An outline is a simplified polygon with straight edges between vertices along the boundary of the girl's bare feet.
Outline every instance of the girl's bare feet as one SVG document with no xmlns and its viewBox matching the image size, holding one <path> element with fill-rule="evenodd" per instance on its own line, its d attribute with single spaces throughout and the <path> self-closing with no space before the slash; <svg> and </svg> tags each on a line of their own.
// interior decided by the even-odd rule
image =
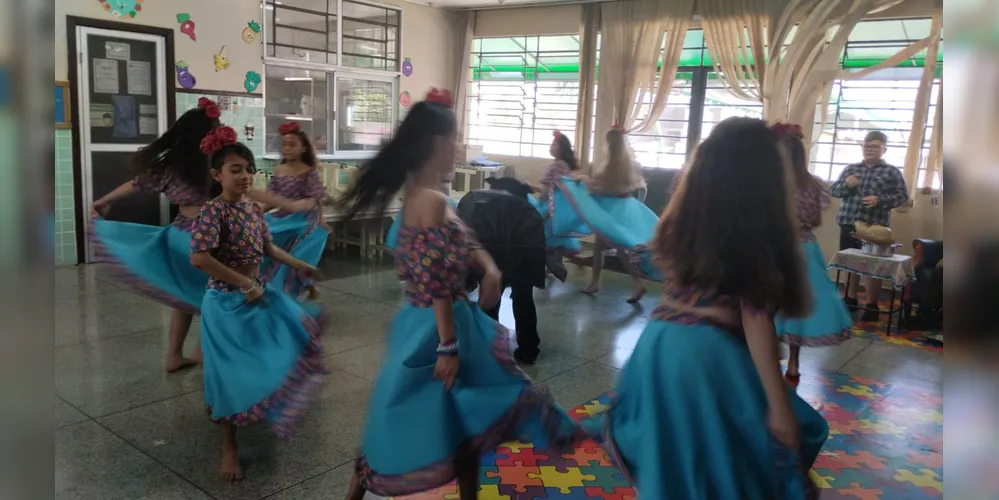
<svg viewBox="0 0 999 500">
<path fill-rule="evenodd" d="M 589 284 L 588 286 L 581 290 L 581 293 L 588 294 L 593 295 L 591 294 L 595 294 L 600 291 L 599 290 L 599 285 L 595 284 Z"/>
<path fill-rule="evenodd" d="M 200 364 L 200 360 L 184 357 L 178 354 L 168 354 L 165 361 L 165 369 L 166 373 L 171 373 Z"/>
<path fill-rule="evenodd" d="M 307 295 L 307 299 L 311 301 L 315 301 L 319 299 L 320 295 L 318 288 L 314 285 L 310 285 L 306 287 Z"/>
<path fill-rule="evenodd" d="M 639 302 L 643 298 L 647 291 L 645 287 L 643 286 L 636 288 L 634 294 L 626 301 L 630 304 L 634 304 Z"/>
<path fill-rule="evenodd" d="M 240 466 L 238 454 L 238 447 L 236 441 L 236 428 L 234 424 L 224 422 L 221 426 L 223 431 L 223 439 L 221 451 L 220 479 L 229 483 L 241 481 L 243 478 L 243 472 Z"/>
<path fill-rule="evenodd" d="M 239 464 L 238 451 L 236 447 L 223 445 L 221 452 L 221 458 L 220 479 L 226 482 L 237 482 L 243 480 L 243 472 Z"/>
<path fill-rule="evenodd" d="M 786 377 L 793 379 L 800 379 L 800 373 L 799 367 L 800 359 L 800 351 L 801 347 L 797 345 L 790 345 L 789 350 L 790 354 L 788 360 L 787 370 L 785 372 Z"/>
</svg>

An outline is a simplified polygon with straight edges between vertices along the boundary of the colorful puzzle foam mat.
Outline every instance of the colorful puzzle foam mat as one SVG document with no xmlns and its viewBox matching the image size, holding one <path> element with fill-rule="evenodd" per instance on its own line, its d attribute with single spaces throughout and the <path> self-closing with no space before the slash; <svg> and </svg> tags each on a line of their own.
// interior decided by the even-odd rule
<svg viewBox="0 0 999 500">
<path fill-rule="evenodd" d="M 887 315 L 889 300 L 883 299 L 878 302 L 882 312 L 878 321 L 873 322 L 861 321 L 859 312 L 854 315 L 856 320 L 851 330 L 852 335 L 872 340 L 882 341 L 895 345 L 914 348 L 936 352 L 944 352 L 941 343 L 926 339 L 943 333 L 937 330 L 933 332 L 910 330 L 900 327 L 895 322 L 891 336 L 886 335 Z M 896 299 L 895 310 L 901 310 L 902 304 L 900 300 Z"/>
<path fill-rule="evenodd" d="M 821 500 L 918 500 L 942 498 L 943 484 L 942 443 L 943 400 L 941 396 L 836 373 L 802 380 L 799 393 L 825 415 L 830 425 L 830 436 L 811 473 L 822 489 Z M 571 453 L 561 454 L 536 448 L 530 443 L 509 441 L 482 459 L 479 500 L 593 499 L 634 500 L 636 495 L 600 446 L 588 440 Z M 575 418 L 584 419 L 602 411 L 611 399 L 606 394 L 570 411 Z M 414 500 L 459 499 L 454 483 L 443 488 L 397 499 Z"/>
</svg>

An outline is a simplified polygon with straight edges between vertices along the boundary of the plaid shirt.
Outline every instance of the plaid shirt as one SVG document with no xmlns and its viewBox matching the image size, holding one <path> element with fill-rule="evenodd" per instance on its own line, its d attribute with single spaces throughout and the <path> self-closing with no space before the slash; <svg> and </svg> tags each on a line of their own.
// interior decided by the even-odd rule
<svg viewBox="0 0 999 500">
<path fill-rule="evenodd" d="M 836 222 L 842 226 L 851 226 L 858 221 L 873 225 L 891 226 L 891 210 L 900 207 L 909 200 L 908 191 L 901 170 L 884 162 L 880 162 L 869 168 L 862 163 L 852 164 L 846 167 L 837 180 L 830 187 L 830 195 L 843 200 L 836 217 Z M 870 209 L 863 204 L 863 198 L 872 195 L 877 197 L 878 204 Z M 846 178 L 852 175 L 859 179 L 859 184 L 852 188 L 846 184 Z"/>
</svg>

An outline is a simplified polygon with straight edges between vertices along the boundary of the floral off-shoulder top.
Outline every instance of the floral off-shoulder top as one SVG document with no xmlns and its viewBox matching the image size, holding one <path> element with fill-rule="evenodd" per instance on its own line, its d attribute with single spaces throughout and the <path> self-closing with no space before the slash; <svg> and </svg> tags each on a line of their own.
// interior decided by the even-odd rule
<svg viewBox="0 0 999 500">
<path fill-rule="evenodd" d="M 259 204 L 249 201 L 232 203 L 216 198 L 204 204 L 194 226 L 190 250 L 192 254 L 207 251 L 225 266 L 232 267 L 258 264 L 263 260 L 265 246 L 271 242 L 271 236 L 262 209 Z M 231 291 L 235 289 L 234 285 L 209 277 L 207 288 Z"/>
<path fill-rule="evenodd" d="M 143 174 L 133 179 L 133 186 L 141 192 L 150 193 L 163 193 L 172 204 L 180 206 L 200 206 L 209 200 L 207 188 L 203 191 L 189 185 L 171 171 L 158 172 Z M 193 220 L 179 213 L 172 223 L 175 226 L 186 231 L 191 231 L 193 224 Z"/>
<path fill-rule="evenodd" d="M 298 175 L 274 175 L 270 180 L 268 187 L 268 192 L 293 200 L 312 199 L 316 200 L 317 205 L 321 203 L 326 193 L 318 168 L 313 168 Z M 280 218 L 291 214 L 288 211 L 278 210 L 273 214 Z"/>
<path fill-rule="evenodd" d="M 773 309 L 756 307 L 735 296 L 723 294 L 715 290 L 706 290 L 696 286 L 680 284 L 673 273 L 668 270 L 665 274 L 665 283 L 662 294 L 662 301 L 652 314 L 652 320 L 667 321 L 687 325 L 701 325 L 719 327 L 731 333 L 741 340 L 746 339 L 741 323 L 741 311 L 746 310 L 771 317 L 776 313 Z M 701 314 L 689 308 L 701 309 L 700 313 L 709 308 L 722 314 L 718 315 Z"/>
<path fill-rule="evenodd" d="M 450 220 L 442 226 L 423 227 L 402 225 L 399 232 L 395 252 L 397 276 L 407 283 L 406 300 L 411 304 L 422 307 L 431 307 L 434 299 L 449 298 L 464 298 L 466 294 L 465 279 L 469 269 L 473 265 L 472 252 L 480 246 L 465 226 L 459 220 Z"/>
</svg>

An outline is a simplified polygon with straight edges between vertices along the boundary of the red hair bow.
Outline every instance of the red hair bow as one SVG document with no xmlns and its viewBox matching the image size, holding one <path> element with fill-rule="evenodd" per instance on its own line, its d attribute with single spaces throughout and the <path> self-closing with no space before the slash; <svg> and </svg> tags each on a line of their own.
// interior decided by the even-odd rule
<svg viewBox="0 0 999 500">
<path fill-rule="evenodd" d="M 286 122 L 279 126 L 279 134 L 284 135 L 300 131 L 301 130 L 300 125 L 296 122 Z"/>
<path fill-rule="evenodd" d="M 206 97 L 200 97 L 197 102 L 197 106 L 199 109 L 203 109 L 207 117 L 212 118 L 218 118 L 220 115 L 220 110 L 217 105 L 214 101 Z"/>
<path fill-rule="evenodd" d="M 616 130 L 622 133 L 626 133 L 625 129 L 622 125 L 618 124 L 614 124 L 611 128 L 614 130 Z"/>
<path fill-rule="evenodd" d="M 437 104 L 447 108 L 452 108 L 454 104 L 453 96 L 449 90 L 444 89 L 432 88 L 426 96 L 425 101 Z"/>
<path fill-rule="evenodd" d="M 557 138 L 561 136 L 562 135 L 560 131 L 556 129 L 554 130 L 553 131 L 553 137 Z"/>
<path fill-rule="evenodd" d="M 226 146 L 235 145 L 238 141 L 238 136 L 236 131 L 232 127 L 226 126 L 222 126 L 216 128 L 207 134 L 202 140 L 200 144 L 200 148 L 203 153 L 209 156 L 213 155 Z"/>
<path fill-rule="evenodd" d="M 800 125 L 787 123 L 780 123 L 778 122 L 770 127 L 780 135 L 796 137 L 800 139 L 804 139 L 803 130 Z"/>
</svg>

